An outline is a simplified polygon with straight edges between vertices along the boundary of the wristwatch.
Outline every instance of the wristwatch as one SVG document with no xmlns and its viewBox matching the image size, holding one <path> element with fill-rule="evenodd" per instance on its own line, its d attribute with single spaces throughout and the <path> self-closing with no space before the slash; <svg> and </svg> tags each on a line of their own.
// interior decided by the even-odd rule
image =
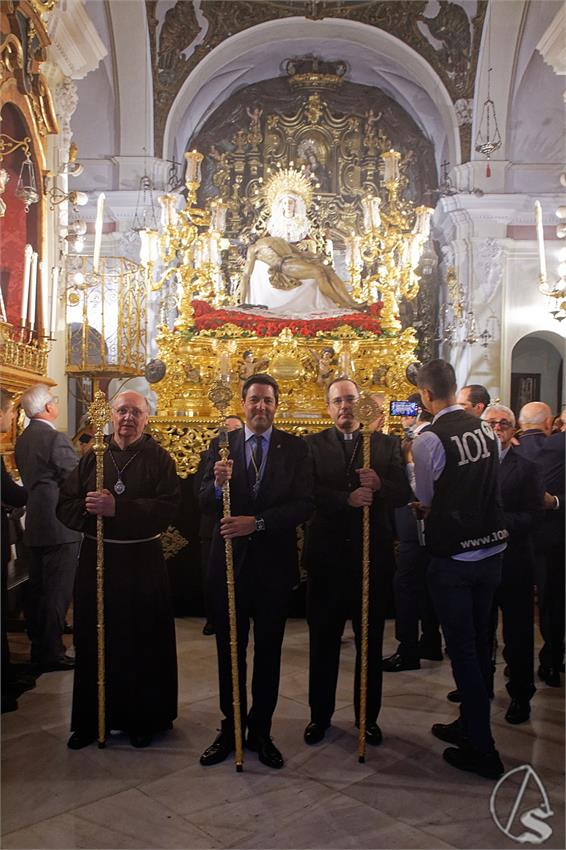
<svg viewBox="0 0 566 850">
<path fill-rule="evenodd" d="M 255 528 L 256 532 L 260 532 L 265 531 L 265 521 L 263 517 L 256 517 L 255 520 Z"/>
</svg>

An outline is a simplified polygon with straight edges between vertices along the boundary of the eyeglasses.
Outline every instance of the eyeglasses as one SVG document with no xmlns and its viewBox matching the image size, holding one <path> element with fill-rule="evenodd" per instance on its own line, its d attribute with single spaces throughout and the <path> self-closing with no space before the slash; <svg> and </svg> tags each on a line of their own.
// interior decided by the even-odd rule
<svg viewBox="0 0 566 850">
<path fill-rule="evenodd" d="M 135 407 L 132 408 L 128 407 L 122 406 L 118 408 L 113 408 L 113 412 L 119 416 L 123 417 L 130 414 L 133 418 L 138 419 L 145 415 L 148 411 L 143 411 Z"/>
<path fill-rule="evenodd" d="M 343 403 L 352 404 L 357 401 L 358 397 L 353 395 L 349 395 L 344 397 L 339 397 L 329 400 L 329 404 L 331 404 L 336 407 L 340 407 Z"/>
<path fill-rule="evenodd" d="M 485 420 L 493 429 L 496 425 L 503 429 L 509 429 L 514 427 L 513 423 L 505 419 L 499 420 Z"/>
</svg>

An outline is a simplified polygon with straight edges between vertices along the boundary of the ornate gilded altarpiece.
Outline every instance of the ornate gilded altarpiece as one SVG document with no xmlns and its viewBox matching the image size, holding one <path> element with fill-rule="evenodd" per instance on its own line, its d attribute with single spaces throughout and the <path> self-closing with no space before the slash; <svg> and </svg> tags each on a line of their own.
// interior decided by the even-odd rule
<svg viewBox="0 0 566 850">
<path fill-rule="evenodd" d="M 301 16 L 311 20 L 338 19 L 357 21 L 388 32 L 410 46 L 426 59 L 442 79 L 459 115 L 462 155 L 464 161 L 470 156 L 471 126 L 469 105 L 473 97 L 478 56 L 488 0 L 478 0 L 472 18 L 468 14 L 469 4 L 439 0 L 435 15 L 426 14 L 429 0 L 292 0 L 201 0 L 199 21 L 191 0 L 178 0 L 173 5 L 156 0 L 146 0 L 154 83 L 155 147 L 157 156 L 162 154 L 163 135 L 168 113 L 185 79 L 203 58 L 226 39 L 249 28 L 273 19 Z"/>
<path fill-rule="evenodd" d="M 237 92 L 212 115 L 188 147 L 203 154 L 202 179 L 195 193 L 196 210 L 186 209 L 187 221 L 213 222 L 213 205 L 220 199 L 226 204 L 221 270 L 215 283 L 208 283 L 196 272 L 184 273 L 183 296 L 173 330 L 164 323 L 158 340 L 159 356 L 167 371 L 153 383 L 158 399 L 158 415 L 152 420 L 157 438 L 175 458 L 181 476 L 195 473 L 200 454 L 216 431 L 218 414 L 208 396 L 209 387 L 219 378 L 229 385 L 235 397 L 229 411 L 238 413 L 241 382 L 254 372 L 269 371 L 280 382 L 281 396 L 277 420 L 280 427 L 301 434 L 328 426 L 324 387 L 334 377 L 348 374 L 383 403 L 395 398 L 406 398 L 414 389 L 407 376 L 421 349 L 428 356 L 432 355 L 438 282 L 421 268 L 410 286 L 382 265 L 385 246 L 376 235 L 375 269 L 369 259 L 354 294 L 360 307 L 366 305 L 360 313 L 313 324 L 295 319 L 230 313 L 242 300 L 239 290 L 247 250 L 266 234 L 270 212 L 264 189 L 276 176 L 297 170 L 315 186 L 312 208 L 308 210 L 309 236 L 314 251 L 329 262 L 329 250 L 341 279 L 352 282 L 347 256 L 352 237 L 364 233 L 364 197 L 380 196 L 383 221 L 409 243 L 416 228 L 415 210 L 430 199 L 437 183 L 432 146 L 401 107 L 377 89 L 344 82 L 345 62 L 328 63 L 315 57 L 290 58 L 285 77 L 265 81 Z M 395 183 L 387 183 L 382 157 L 396 148 L 400 175 Z M 364 278 L 375 276 L 376 289 L 365 288 Z M 173 275 L 163 275 L 162 299 Z M 185 247 L 185 263 L 197 256 Z M 387 256 L 396 257 L 400 248 L 391 248 Z M 385 428 L 393 426 L 386 413 Z"/>
</svg>

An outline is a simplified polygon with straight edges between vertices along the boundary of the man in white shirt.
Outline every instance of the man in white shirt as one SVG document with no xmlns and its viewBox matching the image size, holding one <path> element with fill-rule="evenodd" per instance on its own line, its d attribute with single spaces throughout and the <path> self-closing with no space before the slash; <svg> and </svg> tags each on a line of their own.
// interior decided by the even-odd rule
<svg viewBox="0 0 566 850">
<path fill-rule="evenodd" d="M 496 438 L 490 426 L 467 413 L 456 402 L 456 381 L 453 367 L 444 360 L 434 360 L 419 369 L 417 380 L 424 406 L 435 416 L 430 428 L 416 438 L 413 448 L 417 501 L 415 508 L 425 520 L 426 543 L 431 555 L 428 576 L 430 593 L 443 630 L 457 686 L 461 696 L 461 717 L 451 725 L 436 724 L 431 728 L 435 736 L 456 746 L 444 750 L 444 759 L 453 766 L 489 778 L 497 778 L 505 771 L 495 747 L 490 726 L 490 678 L 489 623 L 494 595 L 501 578 L 501 556 L 507 536 L 499 492 L 499 458 Z"/>
</svg>

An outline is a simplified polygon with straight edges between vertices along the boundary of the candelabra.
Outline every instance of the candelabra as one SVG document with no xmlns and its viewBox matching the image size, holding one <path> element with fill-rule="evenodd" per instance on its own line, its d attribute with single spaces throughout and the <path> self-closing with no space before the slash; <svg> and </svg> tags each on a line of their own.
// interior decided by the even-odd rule
<svg viewBox="0 0 566 850">
<path fill-rule="evenodd" d="M 352 236 L 348 246 L 347 263 L 354 289 L 354 295 L 371 303 L 379 298 L 384 301 L 384 328 L 393 331 L 400 329 L 398 298 L 413 299 L 418 292 L 419 276 L 416 271 L 430 232 L 430 219 L 433 209 L 423 206 L 414 208 L 413 204 L 399 197 L 402 180 L 400 172 L 400 152 L 391 149 L 382 154 L 382 174 L 386 195 L 384 199 L 370 193 L 362 199 L 363 231 L 361 237 Z M 366 272 L 362 275 L 357 260 L 358 254 Z"/>
<path fill-rule="evenodd" d="M 185 330 L 191 326 L 193 315 L 191 301 L 198 296 L 220 307 L 227 299 L 221 267 L 222 253 L 230 246 L 224 235 L 228 205 L 219 199 L 212 200 L 207 211 L 196 206 L 196 196 L 201 180 L 201 165 L 203 156 L 198 150 L 185 153 L 186 163 L 185 184 L 187 195 L 185 206 L 182 210 L 177 210 L 177 196 L 168 192 L 158 198 L 161 209 L 161 234 L 151 231 L 151 236 L 142 237 L 142 251 L 141 262 L 148 269 L 152 291 L 157 291 L 170 281 L 176 282 L 178 314 L 175 323 L 176 330 Z M 157 281 L 153 282 L 153 266 L 157 257 L 158 251 L 164 268 Z"/>
</svg>

